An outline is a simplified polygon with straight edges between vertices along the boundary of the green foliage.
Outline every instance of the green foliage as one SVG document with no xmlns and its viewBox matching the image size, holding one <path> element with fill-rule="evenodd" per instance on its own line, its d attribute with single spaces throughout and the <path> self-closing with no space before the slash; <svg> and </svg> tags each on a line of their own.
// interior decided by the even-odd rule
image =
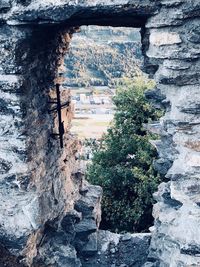
<svg viewBox="0 0 200 267">
<path fill-rule="evenodd" d="M 116 107 L 116 111 L 112 125 L 108 130 L 107 134 L 103 136 L 99 149 L 94 152 L 92 163 L 88 166 L 87 177 L 91 183 L 102 186 L 104 193 L 102 204 L 102 221 L 101 228 L 118 232 L 127 231 L 133 232 L 138 231 L 146 231 L 151 224 L 153 219 L 151 215 L 152 211 L 152 206 L 153 200 L 152 195 L 155 191 L 159 182 L 159 176 L 152 167 L 153 160 L 156 156 L 156 152 L 149 142 L 150 134 L 142 127 L 145 123 L 156 120 L 161 116 L 161 112 L 153 108 L 147 101 L 144 95 L 144 91 L 153 85 L 141 78 L 136 81 L 125 80 L 123 85 L 117 91 L 117 93 L 113 100 Z"/>
</svg>

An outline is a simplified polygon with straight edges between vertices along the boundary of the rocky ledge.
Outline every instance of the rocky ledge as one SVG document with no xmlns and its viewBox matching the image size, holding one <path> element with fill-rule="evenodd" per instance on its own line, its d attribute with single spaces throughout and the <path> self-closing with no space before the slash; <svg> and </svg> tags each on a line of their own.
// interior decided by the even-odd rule
<svg viewBox="0 0 200 267">
<path fill-rule="evenodd" d="M 83 254 L 81 260 L 83 267 L 141 267 L 147 260 L 149 246 L 150 244 L 151 234 L 145 233 L 147 234 L 115 234 L 108 231 L 104 231 L 100 230 L 97 234 L 97 242 L 92 244 L 88 248 L 89 252 L 89 248 L 93 253 L 95 249 L 96 251 L 92 254 Z"/>
</svg>

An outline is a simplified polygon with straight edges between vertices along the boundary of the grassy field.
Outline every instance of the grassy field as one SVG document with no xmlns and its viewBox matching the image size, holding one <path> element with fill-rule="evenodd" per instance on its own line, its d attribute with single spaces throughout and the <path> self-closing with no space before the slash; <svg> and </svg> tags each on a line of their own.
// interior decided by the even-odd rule
<svg viewBox="0 0 200 267">
<path fill-rule="evenodd" d="M 80 139 L 91 138 L 101 138 L 102 134 L 106 132 L 107 128 L 111 122 L 113 117 L 113 115 L 109 114 L 93 114 L 89 115 L 76 115 L 76 116 L 72 121 L 72 130 L 71 128 L 72 133 L 77 134 Z"/>
</svg>

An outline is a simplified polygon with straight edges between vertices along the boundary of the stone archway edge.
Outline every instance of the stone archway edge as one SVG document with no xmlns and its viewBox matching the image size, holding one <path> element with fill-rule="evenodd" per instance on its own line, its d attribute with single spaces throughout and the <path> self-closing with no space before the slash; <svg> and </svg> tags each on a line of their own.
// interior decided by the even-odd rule
<svg viewBox="0 0 200 267">
<path fill-rule="evenodd" d="M 155 1 L 146 0 L 138 1 L 140 0 L 130 1 L 125 0 L 121 1 L 120 0 L 110 1 L 112 0 L 102 1 L 98 0 L 94 1 L 86 0 L 82 1 L 76 0 L 72 1 L 70 0 L 54 1 L 50 0 L 46 1 L 33 1 L 28 5 L 26 6 L 3 0 L 0 9 L 6 11 L 2 18 L 4 20 L 10 25 L 30 24 L 35 23 L 40 24 L 59 23 L 80 24 L 86 22 L 91 25 L 93 21 L 100 24 L 111 24 L 111 18 L 114 23 L 115 18 L 119 18 L 115 23 L 123 27 L 123 23 L 128 24 L 139 27 L 144 24 L 147 17 L 156 13 L 159 8 L 159 4 Z M 127 22 L 120 17 L 126 16 Z"/>
</svg>

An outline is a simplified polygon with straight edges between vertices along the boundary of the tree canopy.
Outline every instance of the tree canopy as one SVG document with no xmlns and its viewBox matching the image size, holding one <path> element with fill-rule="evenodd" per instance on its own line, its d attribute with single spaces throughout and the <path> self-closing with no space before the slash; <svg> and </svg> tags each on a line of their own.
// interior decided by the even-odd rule
<svg viewBox="0 0 200 267">
<path fill-rule="evenodd" d="M 145 98 L 144 91 L 153 85 L 150 82 L 143 79 L 138 79 L 134 81 L 126 80 L 118 89 L 113 101 L 116 107 L 114 118 L 112 123 L 107 132 L 102 138 L 100 145 L 94 154 L 91 164 L 88 165 L 87 176 L 88 180 L 94 184 L 102 186 L 104 192 L 102 202 L 102 219 L 101 228 L 119 232 L 127 231 L 134 232 L 146 231 L 152 224 L 152 207 L 153 199 L 152 194 L 156 191 L 159 180 L 159 176 L 153 168 L 153 161 L 157 155 L 156 151 L 149 142 L 149 138 L 154 137 L 144 129 L 143 125 L 148 122 L 157 120 L 161 116 L 161 111 L 155 109 Z"/>
</svg>

